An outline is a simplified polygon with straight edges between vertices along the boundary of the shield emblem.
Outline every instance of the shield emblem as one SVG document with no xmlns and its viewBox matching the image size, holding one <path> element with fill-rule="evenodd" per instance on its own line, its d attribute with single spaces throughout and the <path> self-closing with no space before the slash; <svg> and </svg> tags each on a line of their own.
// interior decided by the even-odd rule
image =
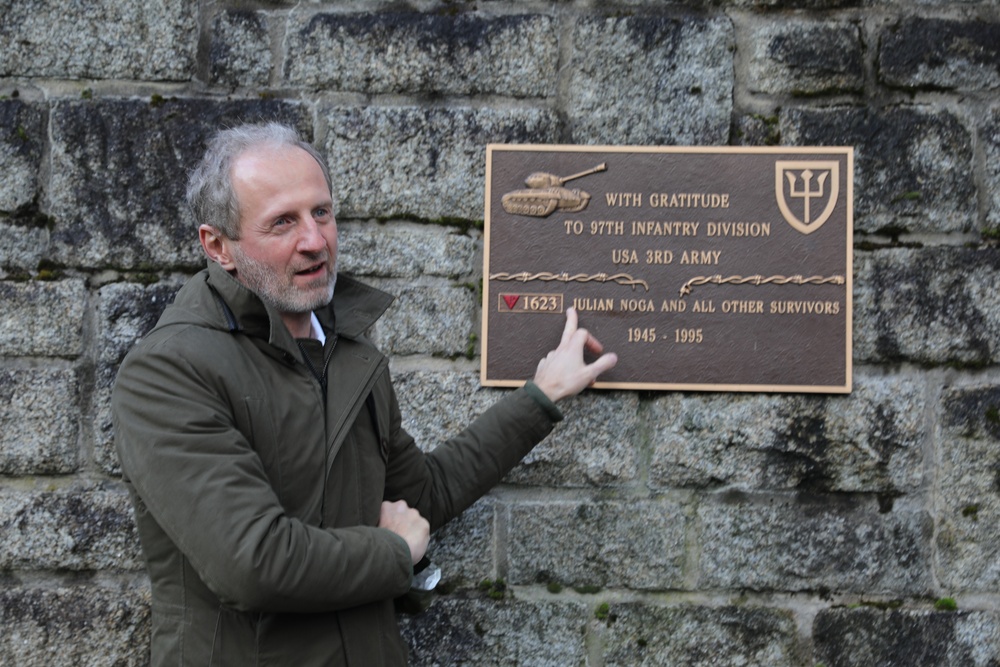
<svg viewBox="0 0 1000 667">
<path fill-rule="evenodd" d="M 839 192 L 839 161 L 782 161 L 775 161 L 775 193 L 778 206 L 785 220 L 794 228 L 804 234 L 811 234 L 820 228 L 830 217 L 837 203 Z"/>
</svg>

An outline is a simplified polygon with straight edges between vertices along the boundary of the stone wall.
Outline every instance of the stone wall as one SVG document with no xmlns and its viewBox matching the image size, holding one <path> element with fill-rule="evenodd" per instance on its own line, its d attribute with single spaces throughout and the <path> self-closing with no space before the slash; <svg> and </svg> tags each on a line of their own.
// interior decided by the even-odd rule
<svg viewBox="0 0 1000 667">
<path fill-rule="evenodd" d="M 501 486 L 434 538 L 433 553 L 445 571 L 445 587 L 428 613 L 403 621 L 414 664 L 866 666 L 870 665 L 1000 665 L 1000 4 L 995 0 L 792 0 L 382 2 L 125 0 L 11 0 L 0 9 L 0 608 L 0 663 L 14 665 L 143 665 L 148 661 L 149 595 L 136 535 L 112 446 L 108 398 L 118 363 L 185 280 L 203 264 L 190 215 L 180 206 L 185 175 L 212 129 L 241 120 L 281 118 L 298 126 L 326 155 L 338 184 L 343 267 L 399 296 L 373 336 L 391 356 L 408 429 L 430 448 L 503 393 L 477 385 L 485 146 L 488 142 L 703 145 L 849 145 L 855 147 L 854 392 L 848 396 L 754 395 L 591 391 L 565 406 L 569 418 Z"/>
</svg>

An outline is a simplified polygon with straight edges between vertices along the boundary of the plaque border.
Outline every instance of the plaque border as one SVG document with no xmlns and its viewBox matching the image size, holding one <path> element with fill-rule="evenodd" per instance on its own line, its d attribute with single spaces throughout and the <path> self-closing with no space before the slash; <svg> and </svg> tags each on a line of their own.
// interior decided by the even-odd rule
<svg viewBox="0 0 1000 667">
<path fill-rule="evenodd" d="M 494 152 L 642 153 L 695 154 L 736 154 L 833 155 L 846 157 L 846 207 L 845 336 L 845 383 L 838 385 L 753 384 L 645 382 L 608 382 L 599 380 L 591 386 L 598 389 L 648 391 L 689 391 L 712 392 L 840 394 L 848 394 L 852 391 L 853 369 L 853 296 L 854 146 L 656 146 L 547 144 L 505 144 L 491 143 L 486 146 L 484 214 L 483 294 L 481 304 L 481 331 L 480 382 L 483 387 L 521 387 L 529 380 L 507 380 L 487 379 L 489 320 L 491 301 L 489 279 L 492 179 L 492 159 Z"/>
</svg>

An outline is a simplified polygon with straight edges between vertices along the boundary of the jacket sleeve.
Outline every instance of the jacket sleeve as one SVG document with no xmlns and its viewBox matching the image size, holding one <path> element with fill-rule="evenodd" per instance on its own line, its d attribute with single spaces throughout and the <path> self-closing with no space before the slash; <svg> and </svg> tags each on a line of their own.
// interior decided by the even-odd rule
<svg viewBox="0 0 1000 667">
<path fill-rule="evenodd" d="M 536 388 L 529 384 L 509 393 L 488 409 L 461 432 L 425 455 L 401 426 L 401 419 L 395 395 L 392 400 L 391 434 L 392 442 L 387 471 L 386 497 L 391 500 L 404 499 L 430 521 L 432 531 L 436 530 L 459 514 L 492 488 L 538 443 L 547 436 L 562 417 L 561 412 Z"/>
<path fill-rule="evenodd" d="M 225 604 L 242 611 L 301 612 L 331 611 L 398 596 L 408 591 L 413 571 L 406 542 L 386 529 L 362 526 L 339 529 L 326 529 L 309 525 L 285 513 L 256 452 L 234 423 L 233 410 L 221 381 L 212 375 L 207 352 L 193 351 L 173 343 L 166 347 L 145 345 L 142 352 L 129 355 L 120 371 L 112 397 L 116 444 L 124 475 L 156 523 L 151 533 L 140 528 L 148 560 L 159 550 L 179 549 L 208 588 Z M 157 564 L 150 562 L 151 577 Z"/>
</svg>

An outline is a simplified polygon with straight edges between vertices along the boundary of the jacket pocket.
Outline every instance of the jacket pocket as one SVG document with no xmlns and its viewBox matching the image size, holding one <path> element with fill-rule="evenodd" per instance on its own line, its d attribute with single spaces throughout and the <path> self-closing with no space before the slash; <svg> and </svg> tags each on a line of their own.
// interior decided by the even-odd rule
<svg viewBox="0 0 1000 667">
<path fill-rule="evenodd" d="M 257 664 L 255 623 L 253 618 L 257 614 L 243 613 L 220 606 L 217 613 L 210 660 L 208 664 L 212 667 L 253 667 Z"/>
</svg>

